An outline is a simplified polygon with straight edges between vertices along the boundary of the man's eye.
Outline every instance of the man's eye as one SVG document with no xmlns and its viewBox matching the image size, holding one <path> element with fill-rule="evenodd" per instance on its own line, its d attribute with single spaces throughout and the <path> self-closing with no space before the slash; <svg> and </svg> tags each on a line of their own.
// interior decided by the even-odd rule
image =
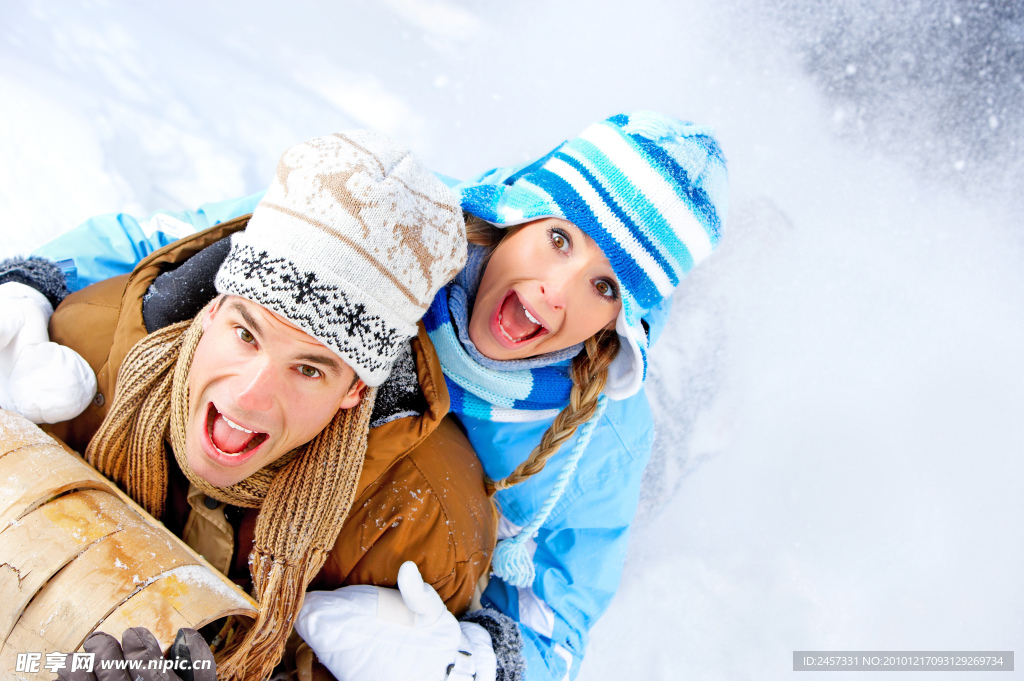
<svg viewBox="0 0 1024 681">
<path fill-rule="evenodd" d="M 305 376 L 309 378 L 316 378 L 321 375 L 320 371 L 316 368 L 308 365 L 302 365 L 300 368 L 300 372 Z"/>
<path fill-rule="evenodd" d="M 252 343 L 255 341 L 255 337 L 246 329 L 242 327 L 237 327 L 236 332 L 237 336 L 245 343 Z"/>
</svg>

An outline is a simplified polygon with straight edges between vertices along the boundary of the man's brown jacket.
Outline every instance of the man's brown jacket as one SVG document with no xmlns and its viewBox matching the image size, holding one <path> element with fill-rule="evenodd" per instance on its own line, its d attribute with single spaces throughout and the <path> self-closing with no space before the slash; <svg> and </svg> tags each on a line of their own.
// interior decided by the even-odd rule
<svg viewBox="0 0 1024 681">
<path fill-rule="evenodd" d="M 399 567 L 406 559 L 416 562 L 424 579 L 436 589 L 451 611 L 458 615 L 468 609 L 477 582 L 487 568 L 495 540 L 494 515 L 484 489 L 482 468 L 466 437 L 448 412 L 449 397 L 436 352 L 422 326 L 412 345 L 420 387 L 428 407 L 422 415 L 403 417 L 370 429 L 366 457 L 354 502 L 332 551 L 310 589 L 332 589 L 353 583 L 395 587 Z M 131 347 L 146 335 L 141 302 L 152 281 L 162 272 L 247 224 L 248 215 L 180 240 L 150 255 L 130 274 L 97 283 L 67 297 L 57 309 L 50 322 L 50 340 L 74 349 L 90 364 L 97 376 L 99 390 L 92 404 L 76 419 L 49 427 L 50 432 L 81 453 L 111 406 L 118 370 Z M 248 577 L 246 564 L 255 525 L 256 509 L 225 513 L 225 505 L 208 499 L 180 475 L 169 491 L 165 523 L 213 565 L 233 578 Z"/>
</svg>

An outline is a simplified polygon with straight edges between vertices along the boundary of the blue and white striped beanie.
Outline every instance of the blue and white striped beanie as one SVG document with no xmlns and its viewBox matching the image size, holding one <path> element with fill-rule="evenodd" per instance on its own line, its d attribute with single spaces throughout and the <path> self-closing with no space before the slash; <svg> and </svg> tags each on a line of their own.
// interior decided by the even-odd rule
<svg viewBox="0 0 1024 681">
<path fill-rule="evenodd" d="M 456 186 L 463 210 L 499 226 L 511 226 L 550 216 L 568 220 L 592 237 L 605 253 L 620 284 L 623 305 L 615 326 L 623 347 L 610 367 L 605 393 L 610 399 L 624 399 L 638 392 L 646 377 L 648 338 L 641 324 L 644 315 L 670 295 L 683 277 L 717 246 L 727 207 L 727 174 L 725 160 L 711 130 L 652 112 L 615 115 L 590 127 L 537 161 L 517 167 L 494 169 L 474 180 Z"/>
</svg>

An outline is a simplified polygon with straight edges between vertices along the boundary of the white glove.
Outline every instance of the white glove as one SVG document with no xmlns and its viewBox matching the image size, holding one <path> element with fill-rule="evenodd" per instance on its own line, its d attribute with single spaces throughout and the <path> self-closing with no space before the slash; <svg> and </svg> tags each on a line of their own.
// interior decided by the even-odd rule
<svg viewBox="0 0 1024 681">
<path fill-rule="evenodd" d="M 294 628 L 316 654 L 319 660 L 341 681 L 495 681 L 496 660 L 487 631 L 474 623 L 459 623 L 447 609 L 436 591 L 423 581 L 415 563 L 408 561 L 399 569 L 398 590 L 371 586 L 349 586 L 330 592 L 308 592 Z"/>
<path fill-rule="evenodd" d="M 47 327 L 53 308 L 44 295 L 31 287 L 15 282 L 0 284 L 0 408 L 17 412 L 35 423 L 56 423 L 74 418 L 86 408 L 96 393 L 96 376 L 86 361 L 71 349 L 49 341 Z"/>
</svg>

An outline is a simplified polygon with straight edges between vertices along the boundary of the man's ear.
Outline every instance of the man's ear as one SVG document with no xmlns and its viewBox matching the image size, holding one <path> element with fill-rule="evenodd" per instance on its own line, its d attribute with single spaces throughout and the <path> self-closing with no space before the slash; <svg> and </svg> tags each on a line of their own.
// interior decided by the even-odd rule
<svg viewBox="0 0 1024 681">
<path fill-rule="evenodd" d="M 360 379 L 356 379 L 353 383 L 348 392 L 342 400 L 339 406 L 340 409 L 349 409 L 355 407 L 363 397 L 368 386 Z"/>
<path fill-rule="evenodd" d="M 212 304 L 207 307 L 203 315 L 202 324 L 204 334 L 208 330 L 221 306 L 225 302 L 226 294 L 221 294 L 214 300 Z"/>
</svg>

